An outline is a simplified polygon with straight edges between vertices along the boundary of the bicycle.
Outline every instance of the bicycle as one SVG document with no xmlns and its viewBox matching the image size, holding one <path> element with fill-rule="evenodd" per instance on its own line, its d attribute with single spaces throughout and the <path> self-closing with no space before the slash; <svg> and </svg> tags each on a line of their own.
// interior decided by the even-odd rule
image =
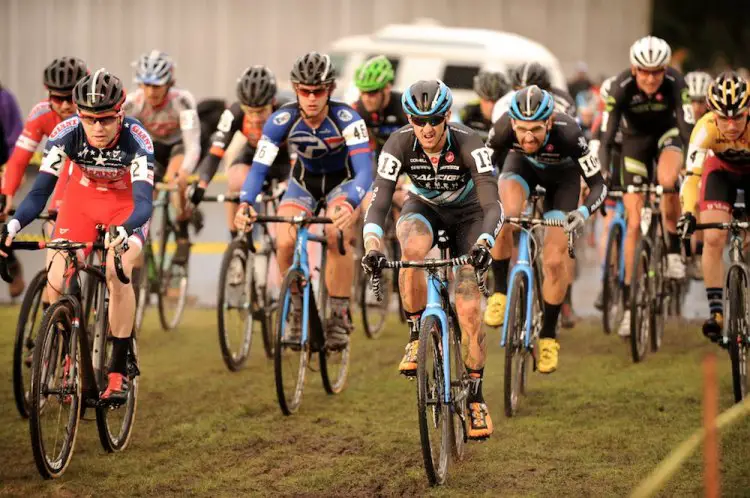
<svg viewBox="0 0 750 498">
<path fill-rule="evenodd" d="M 603 286 L 602 293 L 602 312 L 603 328 L 606 334 L 610 334 L 617 329 L 622 321 L 626 304 L 624 300 L 625 270 L 625 253 L 624 248 L 627 226 L 624 205 L 622 201 L 622 190 L 610 190 L 607 196 L 618 199 L 614 211 L 614 216 L 610 223 L 605 250 L 605 256 L 602 268 L 602 282 Z"/>
<path fill-rule="evenodd" d="M 625 304 L 630 307 L 630 345 L 632 360 L 637 363 L 645 358 L 649 343 L 652 352 L 657 352 L 662 344 L 665 322 L 671 306 L 677 306 L 672 300 L 681 301 L 682 283 L 664 276 L 667 265 L 667 254 L 668 240 L 660 209 L 661 197 L 666 193 L 676 193 L 675 189 L 650 184 L 639 186 L 629 185 L 623 192 L 647 194 L 641 209 L 640 235 L 634 254 L 630 302 Z"/>
<path fill-rule="evenodd" d="M 540 227 L 564 227 L 564 220 L 536 218 L 540 213 L 537 202 L 544 195 L 543 191 L 538 190 L 530 196 L 528 206 L 523 215 L 519 217 L 506 217 L 505 222 L 520 227 L 517 259 L 509 276 L 509 299 L 506 308 L 500 346 L 505 348 L 504 369 L 504 408 L 506 417 L 512 417 L 517 413 L 520 396 L 525 395 L 528 373 L 528 364 L 531 359 L 533 371 L 537 369 L 536 349 L 543 323 L 544 302 L 542 294 L 542 264 L 540 256 L 542 243 L 535 237 L 534 230 Z M 571 258 L 575 258 L 575 233 L 567 233 L 568 239 L 568 253 Z"/>
<path fill-rule="evenodd" d="M 238 234 L 225 249 L 220 268 L 217 299 L 217 319 L 219 342 L 223 360 L 230 371 L 238 371 L 249 358 L 255 322 L 259 323 L 266 358 L 273 358 L 273 315 L 277 308 L 278 297 L 268 285 L 268 274 L 271 260 L 276 254 L 276 243 L 265 224 L 261 223 L 254 232 Z M 258 211 L 261 215 L 275 213 L 284 190 L 270 183 L 255 203 L 260 205 Z M 217 196 L 204 196 L 203 202 L 226 202 L 239 203 L 239 197 L 219 195 Z"/>
<path fill-rule="evenodd" d="M 466 422 L 467 398 L 473 383 L 466 370 L 462 356 L 461 330 L 456 312 L 450 297 L 448 268 L 470 264 L 470 256 L 449 257 L 449 239 L 444 230 L 438 230 L 438 245 L 441 259 L 420 261 L 385 261 L 381 267 L 373 269 L 371 283 L 375 295 L 382 300 L 383 294 L 380 276 L 383 269 L 421 268 L 427 270 L 427 305 L 421 319 L 417 363 L 417 393 L 421 448 L 427 477 L 430 485 L 442 485 L 446 479 L 451 453 L 458 462 L 463 459 L 467 439 Z M 490 294 L 486 286 L 485 273 L 477 270 L 476 276 L 480 291 L 486 298 Z M 429 433 L 435 431 L 434 438 Z"/>
<path fill-rule="evenodd" d="M 332 350 L 327 347 L 323 328 L 327 315 L 328 294 L 325 283 L 327 238 L 323 236 L 310 233 L 309 226 L 313 224 L 329 224 L 333 222 L 330 218 L 313 216 L 292 216 L 258 215 L 255 223 L 285 223 L 297 226 L 297 232 L 293 262 L 284 277 L 280 290 L 274 349 L 274 369 L 276 390 L 280 409 L 284 415 L 291 415 L 298 410 L 301 402 L 305 378 L 311 355 L 318 352 L 320 373 L 325 391 L 329 394 L 338 394 L 343 390 L 348 376 L 351 344 L 342 350 Z M 312 289 L 312 275 L 307 250 L 308 240 L 321 244 L 321 262 L 318 271 L 318 282 L 317 295 Z M 295 317 L 294 311 L 301 312 L 300 334 L 297 339 L 290 333 Z M 294 305 L 292 295 L 301 293 L 301 310 L 293 310 Z M 345 255 L 343 236 L 339 230 L 338 249 L 340 254 Z"/>
<path fill-rule="evenodd" d="M 107 452 L 119 452 L 126 448 L 131 437 L 136 410 L 138 387 L 137 353 L 135 331 L 132 336 L 128 358 L 128 376 L 132 383 L 126 402 L 120 405 L 100 400 L 100 393 L 106 389 L 108 378 L 107 365 L 111 354 L 108 313 L 109 299 L 107 288 L 105 263 L 93 265 L 79 262 L 76 252 L 80 250 L 104 251 L 103 241 L 105 228 L 100 225 L 97 241 L 93 243 L 82 243 L 60 240 L 45 242 L 13 241 L 9 250 L 29 250 L 52 249 L 62 252 L 66 260 L 65 278 L 60 298 L 47 309 L 39 329 L 33 354 L 29 403 L 29 418 L 32 449 L 38 472 L 46 479 L 57 478 L 63 475 L 72 458 L 82 407 L 95 408 L 100 443 Z M 79 277 L 83 272 L 95 281 L 94 336 L 92 345 L 87 339 L 87 318 L 83 309 Z M 123 272 L 120 253 L 115 254 L 115 268 L 118 279 L 126 285 L 130 281 Z M 10 280 L 4 258 L 0 268 L 0 275 L 6 282 Z M 43 415 L 51 415 L 51 424 Z"/>
<path fill-rule="evenodd" d="M 730 264 L 726 274 L 724 291 L 726 316 L 724 320 L 723 332 L 719 345 L 728 350 L 731 366 L 734 399 L 737 403 L 741 402 L 748 394 L 747 372 L 748 368 L 750 344 L 750 308 L 748 304 L 748 285 L 750 285 L 750 270 L 746 263 L 743 248 L 743 241 L 745 233 L 750 227 L 750 222 L 740 220 L 743 216 L 736 208 L 733 212 L 733 218 L 730 222 L 720 223 L 702 223 L 696 224 L 696 230 L 714 229 L 729 230 L 730 234 L 729 260 Z"/>
<path fill-rule="evenodd" d="M 169 195 L 177 190 L 177 186 L 157 182 L 154 187 L 159 194 L 153 204 L 154 210 L 152 222 L 157 218 L 156 214 L 160 210 L 158 237 L 155 251 L 151 228 L 148 232 L 143 249 L 143 262 L 141 267 L 134 269 L 134 278 L 137 300 L 135 323 L 136 330 L 140 330 L 151 295 L 156 293 L 160 322 L 163 330 L 168 331 L 175 329 L 180 322 L 187 299 L 188 277 L 188 265 L 172 264 L 174 240 L 177 229 L 171 210 Z"/>
</svg>

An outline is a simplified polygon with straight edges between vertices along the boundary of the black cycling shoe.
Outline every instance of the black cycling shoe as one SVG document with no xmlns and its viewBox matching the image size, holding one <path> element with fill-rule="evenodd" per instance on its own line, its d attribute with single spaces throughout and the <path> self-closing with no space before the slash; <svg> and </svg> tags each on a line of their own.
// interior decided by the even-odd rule
<svg viewBox="0 0 750 498">
<path fill-rule="evenodd" d="M 187 264 L 189 259 L 191 243 L 188 239 L 177 239 L 176 243 L 177 247 L 175 253 L 172 258 L 172 263 L 174 264 L 183 266 Z"/>
<path fill-rule="evenodd" d="M 598 311 L 603 311 L 604 307 L 603 298 L 603 291 L 600 290 L 595 300 L 594 305 L 595 309 L 600 310 Z"/>
<path fill-rule="evenodd" d="M 348 313 L 341 314 L 333 312 L 327 321 L 326 326 L 326 339 L 325 343 L 328 350 L 335 351 L 340 351 L 346 349 L 349 344 L 350 333 L 354 329 L 348 317 Z"/>
<path fill-rule="evenodd" d="M 709 319 L 704 322 L 702 330 L 704 335 L 713 342 L 716 343 L 720 342 L 722 338 L 723 322 L 723 313 L 712 313 Z"/>
</svg>

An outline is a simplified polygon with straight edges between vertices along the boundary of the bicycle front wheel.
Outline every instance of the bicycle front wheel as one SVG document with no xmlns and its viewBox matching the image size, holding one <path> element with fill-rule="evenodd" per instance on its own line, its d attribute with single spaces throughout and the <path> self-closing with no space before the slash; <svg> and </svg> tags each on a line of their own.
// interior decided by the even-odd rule
<svg viewBox="0 0 750 498">
<path fill-rule="evenodd" d="M 739 403 L 747 396 L 748 388 L 747 380 L 748 358 L 748 347 L 750 347 L 750 341 L 748 337 L 748 323 L 747 292 L 748 281 L 746 273 L 739 266 L 731 266 L 727 278 L 727 297 L 728 305 L 726 321 L 727 327 L 728 348 L 731 365 L 734 400 Z"/>
<path fill-rule="evenodd" d="M 74 315 L 67 300 L 60 300 L 49 307 L 42 322 L 34 351 L 31 376 L 31 387 L 29 399 L 29 424 L 33 455 L 38 470 L 45 479 L 59 478 L 70 463 L 73 453 L 80 415 L 82 386 L 80 370 L 80 356 L 78 332 L 73 326 Z"/>
<path fill-rule="evenodd" d="M 173 264 L 172 260 L 175 252 L 173 248 L 177 246 L 174 228 L 169 219 L 168 209 L 165 209 L 162 214 L 160 254 L 159 261 L 159 285 L 158 304 L 160 320 L 163 329 L 167 331 L 175 329 L 179 323 L 187 300 L 188 280 L 188 265 Z"/>
<path fill-rule="evenodd" d="M 302 312 L 301 305 L 295 306 L 294 301 L 302 302 L 301 295 L 305 286 L 310 284 L 305 278 L 304 274 L 298 270 L 290 270 L 285 277 L 281 287 L 279 313 L 277 321 L 277 329 L 274 353 L 274 366 L 276 390 L 280 409 L 284 415 L 291 415 L 297 411 L 301 403 L 306 373 L 310 355 L 309 341 L 301 342 Z M 293 299 L 293 293 L 299 293 L 300 299 Z"/>
<path fill-rule="evenodd" d="M 234 239 L 224 252 L 220 270 L 217 304 L 217 316 L 219 343 L 223 359 L 229 371 L 238 371 L 247 361 L 251 347 L 254 325 L 254 314 L 251 308 L 257 305 L 257 298 L 252 292 L 254 284 L 253 257 L 249 254 L 246 242 L 241 239 Z"/>
<path fill-rule="evenodd" d="M 36 336 L 36 328 L 43 315 L 40 311 L 42 307 L 42 298 L 46 285 L 46 271 L 43 270 L 36 274 L 27 288 L 19 313 L 16 331 L 16 337 L 13 356 L 13 387 L 16 406 L 22 418 L 28 418 L 28 406 L 29 394 L 28 390 L 31 364 L 29 360 L 33 358 L 33 353 Z"/>
<path fill-rule="evenodd" d="M 631 312 L 630 335 L 631 355 L 634 363 L 638 363 L 644 359 L 648 349 L 651 327 L 654 322 L 652 318 L 654 311 L 653 304 L 654 304 L 649 273 L 651 268 L 650 247 L 646 239 L 641 238 L 636 248 L 631 283 Z"/>
<path fill-rule="evenodd" d="M 439 321 L 433 316 L 428 316 L 423 323 L 419 341 L 417 367 L 418 413 L 422 451 L 426 474 L 431 485 L 439 485 L 444 483 L 446 479 L 452 442 L 452 420 L 450 406 L 444 402 L 445 390 L 442 342 L 442 333 Z"/>
<path fill-rule="evenodd" d="M 461 336 L 461 331 L 455 314 L 451 314 L 448 319 L 449 334 L 451 338 L 450 355 L 452 368 L 451 377 L 451 398 L 453 402 L 451 409 L 451 416 L 453 423 L 451 428 L 453 444 L 453 457 L 459 461 L 463 459 L 467 440 L 466 430 L 467 397 L 469 387 L 468 383 L 469 379 L 464 361 L 462 357 Z"/>
<path fill-rule="evenodd" d="M 519 397 L 523 395 L 526 371 L 526 359 L 528 352 L 524 344 L 525 330 L 527 320 L 526 313 L 527 289 L 527 282 L 525 276 L 521 271 L 514 276 L 511 286 L 510 299 L 508 303 L 508 314 L 505 350 L 504 379 L 504 404 L 506 417 L 513 417 L 517 412 Z"/>
<path fill-rule="evenodd" d="M 391 300 L 393 285 L 393 278 L 394 272 L 382 272 L 381 277 L 382 301 L 378 301 L 368 281 L 368 276 L 364 271 L 360 271 L 359 288 L 359 301 L 364 330 L 367 337 L 371 339 L 376 339 L 382 334 L 389 311 Z M 386 249 L 386 257 L 390 259 L 389 251 Z"/>
</svg>

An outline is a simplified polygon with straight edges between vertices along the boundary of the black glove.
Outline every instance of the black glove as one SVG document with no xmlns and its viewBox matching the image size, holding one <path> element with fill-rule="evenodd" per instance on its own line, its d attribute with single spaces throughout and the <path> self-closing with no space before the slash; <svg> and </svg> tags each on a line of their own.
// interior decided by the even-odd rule
<svg viewBox="0 0 750 498">
<path fill-rule="evenodd" d="M 364 271 L 371 274 L 380 269 L 384 267 L 387 259 L 383 253 L 379 251 L 374 250 L 370 250 L 362 259 L 361 263 Z"/>
<path fill-rule="evenodd" d="M 583 228 L 585 223 L 585 218 L 583 213 L 577 209 L 576 210 L 570 211 L 567 216 L 563 227 L 566 233 L 570 233 L 578 230 Z"/>
<path fill-rule="evenodd" d="M 481 243 L 475 243 L 469 252 L 470 259 L 470 263 L 474 266 L 476 270 L 485 271 L 488 269 L 492 261 L 492 256 L 490 252 L 490 248 L 486 245 Z"/>
<path fill-rule="evenodd" d="M 188 189 L 187 195 L 191 203 L 196 206 L 202 201 L 205 194 L 205 189 L 200 187 L 198 184 L 192 184 Z"/>
<path fill-rule="evenodd" d="M 689 212 L 687 212 L 681 215 L 677 223 L 677 232 L 681 237 L 686 239 L 690 237 L 695 230 L 696 229 L 697 221 L 694 215 Z"/>
</svg>

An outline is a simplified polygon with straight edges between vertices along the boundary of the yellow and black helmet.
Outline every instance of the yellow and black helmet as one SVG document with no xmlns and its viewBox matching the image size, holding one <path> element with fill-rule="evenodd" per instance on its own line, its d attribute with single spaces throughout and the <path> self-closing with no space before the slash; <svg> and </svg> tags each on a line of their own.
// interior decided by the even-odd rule
<svg viewBox="0 0 750 498">
<path fill-rule="evenodd" d="M 706 100 L 708 109 L 724 117 L 734 117 L 746 111 L 750 102 L 750 94 L 747 81 L 734 71 L 728 71 L 719 75 L 716 79 L 711 82 L 706 95 Z"/>
</svg>

